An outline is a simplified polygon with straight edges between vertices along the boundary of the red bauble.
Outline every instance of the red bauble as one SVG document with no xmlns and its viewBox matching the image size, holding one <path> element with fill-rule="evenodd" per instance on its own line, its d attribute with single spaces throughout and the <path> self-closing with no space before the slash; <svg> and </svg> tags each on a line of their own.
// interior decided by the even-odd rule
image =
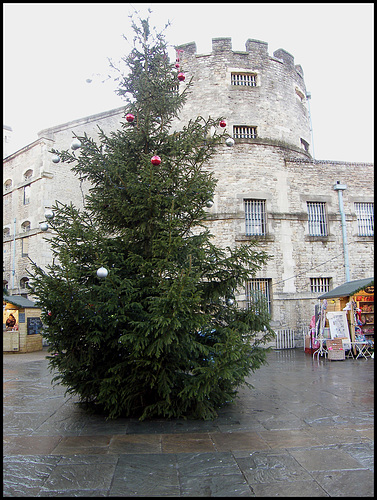
<svg viewBox="0 0 377 500">
<path fill-rule="evenodd" d="M 175 68 L 177 68 L 177 70 L 180 66 L 178 62 L 175 64 Z"/>
<path fill-rule="evenodd" d="M 151 158 L 151 163 L 154 165 L 159 165 L 161 162 L 161 160 L 159 156 L 155 155 Z"/>
<path fill-rule="evenodd" d="M 126 118 L 127 122 L 131 122 L 130 123 L 134 121 L 135 116 L 132 114 L 130 113 L 126 115 Z"/>
<path fill-rule="evenodd" d="M 221 120 L 219 124 L 221 128 L 222 127 L 226 127 L 226 122 L 223 120 Z"/>
<path fill-rule="evenodd" d="M 185 79 L 185 75 L 181 72 L 177 74 L 179 75 L 177 76 L 179 81 L 184 81 Z"/>
</svg>

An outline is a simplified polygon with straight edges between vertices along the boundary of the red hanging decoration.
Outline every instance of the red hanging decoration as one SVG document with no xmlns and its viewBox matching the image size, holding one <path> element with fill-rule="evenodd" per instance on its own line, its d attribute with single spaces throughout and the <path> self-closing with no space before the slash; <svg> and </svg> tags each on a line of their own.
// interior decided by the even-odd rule
<svg viewBox="0 0 377 500">
<path fill-rule="evenodd" d="M 151 158 L 151 163 L 156 166 L 160 164 L 161 162 L 161 158 L 159 156 L 155 155 Z"/>
<path fill-rule="evenodd" d="M 226 127 L 226 122 L 223 120 L 221 120 L 219 124 L 221 128 L 222 127 Z"/>
<path fill-rule="evenodd" d="M 179 81 L 183 81 L 185 80 L 185 76 L 184 73 L 181 72 L 177 74 L 179 75 L 177 76 Z"/>
<path fill-rule="evenodd" d="M 127 123 L 128 122 L 130 123 L 134 121 L 135 116 L 133 114 L 129 113 L 126 116 Z"/>
</svg>

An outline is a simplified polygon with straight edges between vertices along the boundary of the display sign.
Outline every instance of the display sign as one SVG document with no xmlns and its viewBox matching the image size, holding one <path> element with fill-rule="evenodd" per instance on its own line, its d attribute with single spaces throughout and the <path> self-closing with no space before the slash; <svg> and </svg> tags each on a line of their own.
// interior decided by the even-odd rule
<svg viewBox="0 0 377 500">
<path fill-rule="evenodd" d="M 346 338 L 350 341 L 350 336 L 347 319 L 347 315 L 346 311 L 337 311 L 335 312 L 327 312 L 327 318 L 329 323 L 331 339 L 340 338 L 338 337 Z"/>
<path fill-rule="evenodd" d="M 43 326 L 41 319 L 38 317 L 30 317 L 32 318 L 27 318 L 27 333 L 28 335 L 37 334 L 39 333 Z"/>
</svg>

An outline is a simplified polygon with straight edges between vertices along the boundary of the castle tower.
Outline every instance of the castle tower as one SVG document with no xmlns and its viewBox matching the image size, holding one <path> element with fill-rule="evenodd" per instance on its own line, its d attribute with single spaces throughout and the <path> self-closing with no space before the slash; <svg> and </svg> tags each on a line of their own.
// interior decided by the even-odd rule
<svg viewBox="0 0 377 500">
<path fill-rule="evenodd" d="M 247 137 L 249 143 L 265 143 L 286 146 L 294 151 L 310 153 L 310 124 L 303 71 L 300 65 L 295 65 L 293 56 L 282 49 L 276 50 L 271 58 L 268 53 L 268 43 L 250 39 L 246 41 L 246 51 L 232 51 L 231 38 L 214 38 L 212 42 L 212 53 L 200 55 L 196 53 L 196 44 L 192 42 L 178 47 L 181 69 L 186 75 L 186 81 L 179 85 L 183 87 L 193 77 L 192 92 L 189 99 L 189 103 L 183 110 L 180 118 L 185 122 L 187 118 L 200 115 L 214 117 L 222 115 L 226 118 L 227 132 L 235 138 Z"/>
</svg>

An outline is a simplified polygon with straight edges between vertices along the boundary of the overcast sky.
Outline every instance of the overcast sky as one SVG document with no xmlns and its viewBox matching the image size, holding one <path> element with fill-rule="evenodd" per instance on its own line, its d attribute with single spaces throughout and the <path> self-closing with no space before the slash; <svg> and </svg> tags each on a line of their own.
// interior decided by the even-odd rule
<svg viewBox="0 0 377 500">
<path fill-rule="evenodd" d="M 249 38 L 267 42 L 269 55 L 281 47 L 294 56 L 295 63 L 302 66 L 307 90 L 311 92 L 310 106 L 314 138 L 315 159 L 357 162 L 373 162 L 373 86 L 374 3 L 125 3 L 3 3 L 4 43 L 4 79 L 3 94 L 4 108 L 3 123 L 13 129 L 12 150 L 16 150 L 36 140 L 38 131 L 69 121 L 122 106 L 124 102 L 114 93 L 115 83 L 110 79 L 102 83 L 109 73 L 108 57 L 117 61 L 131 50 L 131 44 L 123 40 L 122 34 L 133 39 L 129 16 L 136 8 L 142 16 L 151 7 L 151 24 L 161 30 L 168 20 L 172 23 L 165 33 L 167 42 L 172 46 L 195 41 L 198 54 L 211 52 L 212 38 L 231 37 L 233 50 L 245 50 L 245 42 Z M 175 58 L 173 47 L 169 53 Z"/>
</svg>

